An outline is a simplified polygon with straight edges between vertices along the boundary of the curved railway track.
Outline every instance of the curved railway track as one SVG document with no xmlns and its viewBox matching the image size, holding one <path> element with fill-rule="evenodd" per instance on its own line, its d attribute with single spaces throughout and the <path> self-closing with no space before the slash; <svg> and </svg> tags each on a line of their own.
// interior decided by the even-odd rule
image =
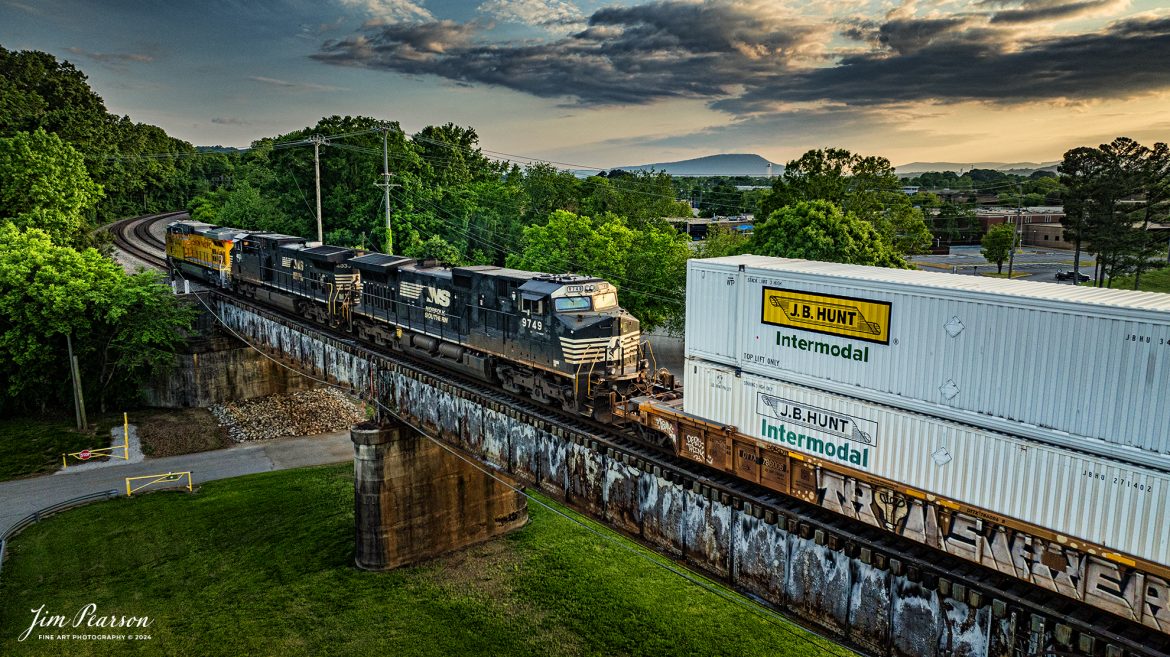
<svg viewBox="0 0 1170 657">
<path fill-rule="evenodd" d="M 128 218 L 110 224 L 107 228 L 113 238 L 114 245 L 128 255 L 152 267 L 165 271 L 167 267 L 165 257 L 159 254 L 165 253 L 165 243 L 151 232 L 151 228 L 156 224 L 163 221 L 172 221 L 186 212 L 173 212 L 169 213 Z"/>
<path fill-rule="evenodd" d="M 435 369 L 433 363 L 395 352 L 388 352 L 322 326 L 219 290 L 213 291 L 234 303 L 252 307 L 290 324 L 330 336 L 334 340 L 410 368 L 425 378 L 473 392 L 475 396 L 578 435 L 587 436 L 591 447 L 647 466 L 641 470 L 660 469 L 664 477 L 718 500 L 737 505 L 749 504 L 772 516 L 790 532 L 809 538 L 826 531 L 826 543 L 853 555 L 869 551 L 909 578 L 933 588 L 944 579 L 950 587 L 963 586 L 969 591 L 978 591 L 987 599 L 1001 602 L 1019 617 L 1022 631 L 1030 618 L 1041 617 L 1081 635 L 1095 637 L 1094 646 L 1067 655 L 1170 657 L 1170 637 L 1073 599 L 1062 597 L 1042 588 L 851 519 L 648 447 L 630 432 L 518 398 L 461 374 Z M 164 243 L 149 232 L 152 225 L 183 213 L 173 213 L 126 219 L 110 226 L 115 245 L 139 259 L 165 270 Z M 1109 653 L 1104 644 L 1120 648 L 1125 653 Z"/>
</svg>

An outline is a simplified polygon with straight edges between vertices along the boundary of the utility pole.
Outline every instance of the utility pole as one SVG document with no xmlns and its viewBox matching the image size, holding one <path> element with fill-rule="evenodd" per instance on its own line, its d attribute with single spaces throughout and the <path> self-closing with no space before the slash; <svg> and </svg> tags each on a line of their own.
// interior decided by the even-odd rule
<svg viewBox="0 0 1170 657">
<path fill-rule="evenodd" d="M 1009 254 L 1009 264 L 1008 279 L 1012 278 L 1014 255 L 1018 238 L 1018 232 L 1022 223 L 1022 212 L 1021 203 L 1022 187 L 1017 185 L 1017 205 L 1016 214 L 1013 223 L 1013 238 Z"/>
<path fill-rule="evenodd" d="M 71 338 L 71 334 L 66 334 L 67 344 L 67 352 L 73 385 L 73 389 L 75 405 L 75 417 L 78 431 L 82 431 L 88 426 L 87 421 L 82 390 L 81 386 L 78 361 L 73 352 Z"/>
<path fill-rule="evenodd" d="M 323 136 L 315 134 L 308 139 L 314 146 L 314 156 L 316 187 L 316 214 L 318 242 L 323 244 L 323 231 L 321 201 L 321 188 L 319 158 L 319 148 L 321 144 L 327 143 Z"/>
<path fill-rule="evenodd" d="M 389 171 L 388 164 L 388 136 L 390 129 L 390 124 L 384 124 L 382 128 L 383 136 L 383 181 L 375 186 L 383 187 L 384 193 L 384 201 L 386 228 L 386 238 L 385 253 L 388 255 L 393 254 L 393 242 L 391 224 L 390 189 L 393 186 L 390 181 L 392 175 Z"/>
</svg>

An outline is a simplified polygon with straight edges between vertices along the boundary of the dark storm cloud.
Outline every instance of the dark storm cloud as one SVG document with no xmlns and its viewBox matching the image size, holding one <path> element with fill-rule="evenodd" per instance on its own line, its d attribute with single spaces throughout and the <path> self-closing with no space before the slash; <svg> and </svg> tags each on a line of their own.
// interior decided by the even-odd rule
<svg viewBox="0 0 1170 657">
<path fill-rule="evenodd" d="M 1081 99 L 1126 97 L 1170 87 L 1170 68 L 1164 64 L 1170 53 L 1170 18 L 1156 19 L 1136 19 L 1114 23 L 1099 33 L 1045 39 L 1014 50 L 978 31 L 972 36 L 956 35 L 905 55 L 889 56 L 879 53 L 844 58 L 837 66 L 769 77 L 738 97 L 719 100 L 713 106 L 736 113 L 764 110 L 777 101 L 790 102 L 829 100 L 857 105 L 933 100 L 946 101 L 980 100 L 1007 103 L 1060 98 Z"/>
<path fill-rule="evenodd" d="M 371 27 L 356 36 L 326 42 L 313 57 L 322 62 L 417 75 L 433 75 L 463 84 L 490 84 L 545 98 L 575 98 L 580 105 L 641 104 L 677 97 L 706 99 L 714 108 L 740 115 L 773 111 L 778 103 L 823 102 L 862 106 L 921 101 L 955 102 L 972 100 L 1011 103 L 1048 99 L 1116 98 L 1170 88 L 1170 18 L 1136 18 L 1111 24 L 1094 33 L 1033 38 L 991 22 L 1020 23 L 1038 12 L 1064 17 L 1105 7 L 1115 0 L 1088 0 L 1062 4 L 1048 0 L 984 3 L 985 10 L 943 18 L 901 18 L 809 26 L 761 7 L 715 3 L 665 2 L 597 10 L 581 32 L 546 42 L 485 42 L 486 24 L 444 21 Z M 866 45 L 858 49 L 831 51 L 828 45 L 836 32 Z"/>
<path fill-rule="evenodd" d="M 1068 19 L 1113 8 L 1124 4 L 1124 0 L 1082 0 L 1074 2 L 1067 2 L 1048 0 L 1023 0 L 1017 3 L 981 3 L 1001 6 L 1010 5 L 1018 5 L 1013 8 L 996 11 L 989 20 L 993 24 L 1018 24 Z"/>
<path fill-rule="evenodd" d="M 584 31 L 549 42 L 507 44 L 474 42 L 482 26 L 475 23 L 459 24 L 448 21 L 420 24 L 398 24 L 379 27 L 350 38 L 326 42 L 313 58 L 326 63 L 373 68 L 409 74 L 430 74 L 463 83 L 496 85 L 542 97 L 576 97 L 582 105 L 643 104 L 670 97 L 719 98 L 735 85 L 749 84 L 757 76 L 786 69 L 791 58 L 814 37 L 814 28 L 796 24 L 782 25 L 747 8 L 667 2 L 636 7 L 602 9 L 593 15 Z"/>
</svg>

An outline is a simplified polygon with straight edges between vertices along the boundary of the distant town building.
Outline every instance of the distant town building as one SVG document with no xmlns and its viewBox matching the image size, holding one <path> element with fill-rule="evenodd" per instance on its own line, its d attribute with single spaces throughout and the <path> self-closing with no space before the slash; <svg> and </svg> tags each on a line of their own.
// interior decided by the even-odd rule
<svg viewBox="0 0 1170 657">
<path fill-rule="evenodd" d="M 717 216 L 709 218 L 666 218 L 667 222 L 673 225 L 676 229 L 685 234 L 693 241 L 703 240 L 707 237 L 708 231 L 712 226 L 716 226 L 746 234 L 750 234 L 754 227 L 754 215 L 750 214 L 729 216 Z"/>
<path fill-rule="evenodd" d="M 1036 206 L 1018 209 L 1002 207 L 975 208 L 976 217 L 985 233 L 992 225 L 1015 222 L 1020 232 L 1020 237 L 1022 245 L 1063 249 L 1074 249 L 1074 244 L 1063 239 L 1064 228 L 1061 222 L 1065 216 L 1063 206 Z"/>
</svg>

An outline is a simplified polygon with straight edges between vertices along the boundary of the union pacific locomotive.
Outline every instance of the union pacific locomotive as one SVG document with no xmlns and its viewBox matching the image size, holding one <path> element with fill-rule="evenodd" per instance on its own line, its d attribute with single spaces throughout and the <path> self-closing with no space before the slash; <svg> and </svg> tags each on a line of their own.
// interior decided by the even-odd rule
<svg viewBox="0 0 1170 657">
<path fill-rule="evenodd" d="M 633 395 L 649 380 L 648 362 L 640 357 L 640 322 L 618 305 L 616 288 L 602 279 L 575 275 L 553 275 L 489 266 L 449 267 L 437 262 L 311 243 L 299 237 L 216 226 L 201 222 L 179 221 L 167 225 L 166 256 L 172 270 L 323 324 L 343 329 L 369 342 L 429 358 L 544 403 L 558 403 L 569 412 L 608 415 L 610 394 Z"/>
</svg>

